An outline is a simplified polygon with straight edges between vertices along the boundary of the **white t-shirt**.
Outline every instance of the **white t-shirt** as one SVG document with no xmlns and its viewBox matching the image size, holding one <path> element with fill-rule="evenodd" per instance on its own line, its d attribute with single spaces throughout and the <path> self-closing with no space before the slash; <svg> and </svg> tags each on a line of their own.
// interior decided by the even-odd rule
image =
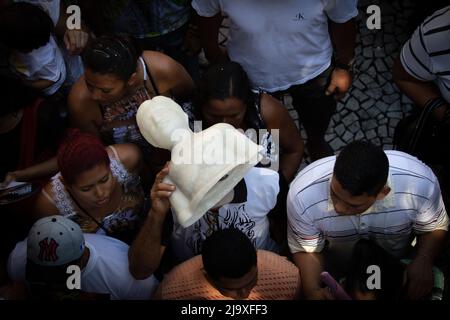
<svg viewBox="0 0 450 320">
<path fill-rule="evenodd" d="M 153 276 L 143 280 L 135 280 L 129 271 L 128 256 L 128 250 L 129 246 L 119 240 L 105 236 L 96 234 L 84 234 L 86 247 L 89 248 L 90 254 L 89 261 L 81 273 L 81 290 L 88 293 L 109 294 L 112 300 L 143 300 L 150 299 L 159 285 L 158 280 Z M 27 245 L 26 240 L 18 243 L 10 255 L 8 261 L 8 274 L 13 281 L 25 282 L 26 276 L 26 267 Z"/>
<path fill-rule="evenodd" d="M 45 95 L 51 95 L 57 91 L 62 85 L 66 79 L 66 66 L 61 52 L 53 36 L 51 35 L 48 43 L 45 45 L 27 53 L 14 52 L 10 57 L 10 61 L 16 72 L 29 81 L 33 81 L 41 79 L 49 80 L 55 83 L 48 87 L 42 92 Z"/>
<path fill-rule="evenodd" d="M 412 37 L 404 45 L 400 56 L 403 67 L 412 77 L 422 81 L 432 81 L 436 83 L 444 99 L 450 103 L 450 55 L 449 51 L 450 45 L 450 29 L 448 28 L 450 20 L 450 5 L 435 12 L 422 23 L 415 31 Z"/>
<path fill-rule="evenodd" d="M 275 242 L 270 238 L 269 225 L 267 214 L 275 207 L 279 190 L 279 177 L 278 173 L 272 170 L 264 168 L 252 168 L 245 176 L 243 180 L 234 188 L 235 196 L 232 202 L 219 208 L 218 215 L 212 212 L 208 212 L 197 222 L 187 228 L 183 228 L 176 220 L 176 216 L 174 213 L 174 229 L 172 235 L 172 243 L 175 257 L 177 262 L 184 261 L 201 253 L 201 243 L 215 230 L 228 228 L 233 226 L 240 230 L 249 237 L 257 249 L 261 249 L 278 252 L 278 248 Z"/>
<path fill-rule="evenodd" d="M 405 255 L 410 247 L 414 234 L 421 234 L 437 230 L 448 230 L 448 218 L 443 202 L 438 181 L 432 170 L 415 157 L 399 151 L 385 151 L 389 161 L 389 176 L 387 184 L 392 189 L 385 199 L 376 201 L 370 208 L 360 215 L 340 215 L 336 213 L 330 196 L 330 183 L 333 173 L 336 156 L 321 159 L 304 168 L 291 184 L 287 200 L 288 226 L 288 242 L 292 252 L 322 252 L 327 241 L 329 245 L 327 252 L 340 258 L 343 262 L 348 261 L 354 245 L 359 239 L 372 239 L 392 255 L 401 258 Z"/>
<path fill-rule="evenodd" d="M 211 17 L 219 13 L 230 18 L 229 38 L 227 49 L 230 59 L 241 64 L 248 74 L 253 86 L 269 92 L 277 91 L 286 89 L 293 85 L 304 83 L 320 74 L 330 66 L 333 49 L 330 39 L 327 18 L 338 23 L 343 23 L 358 15 L 357 0 L 285 0 L 281 1 L 265 0 L 193 0 L 192 5 L 199 15 L 205 17 Z"/>
<path fill-rule="evenodd" d="M 13 2 L 24 2 L 32 4 L 40 7 L 49 15 L 53 22 L 56 27 L 56 25 L 59 19 L 60 11 L 60 0 L 16 0 Z"/>
<path fill-rule="evenodd" d="M 50 95 L 56 92 L 65 81 L 67 85 L 73 85 L 81 76 L 84 72 L 81 56 L 77 55 L 72 55 L 68 52 L 63 43 L 59 44 L 53 40 L 57 46 L 56 50 L 54 44 L 48 44 L 44 47 L 38 48 L 39 52 L 32 52 L 21 58 L 23 67 L 31 72 L 35 70 L 39 71 L 39 75 L 40 79 L 46 79 L 58 82 L 53 85 L 44 91 L 44 95 Z M 49 16 L 56 27 L 60 16 L 60 0 L 15 0 L 15 2 L 25 2 L 41 7 Z M 39 77 L 27 78 L 29 80 L 35 80 Z M 28 56 L 34 53 L 32 59 Z M 30 60 L 29 63 L 25 61 Z"/>
</svg>

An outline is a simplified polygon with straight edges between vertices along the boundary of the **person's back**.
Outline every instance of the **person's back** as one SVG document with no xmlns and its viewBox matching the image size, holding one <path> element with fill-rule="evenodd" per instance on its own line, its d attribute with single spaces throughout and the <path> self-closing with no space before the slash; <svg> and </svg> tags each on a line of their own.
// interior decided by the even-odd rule
<svg viewBox="0 0 450 320">
<path fill-rule="evenodd" d="M 163 280 L 156 296 L 163 299 L 184 300 L 205 299 L 212 300 L 235 299 L 262 300 L 288 300 L 297 298 L 300 286 L 300 280 L 298 269 L 284 257 L 268 251 L 260 250 L 256 251 L 249 239 L 237 229 L 231 228 L 221 230 L 214 233 L 205 240 L 201 256 L 197 256 L 175 267 Z"/>
<path fill-rule="evenodd" d="M 101 235 L 93 234 L 84 234 L 85 245 L 89 252 L 86 264 L 81 269 L 81 292 L 106 295 L 112 300 L 139 299 L 150 299 L 159 282 L 152 276 L 142 280 L 135 280 L 129 272 L 128 267 L 128 245 L 116 239 Z M 8 259 L 8 274 L 13 281 L 22 282 L 28 281 L 29 277 L 29 270 L 27 266 L 27 243 L 28 239 L 18 243 Z M 54 216 L 58 219 L 70 220 L 62 217 Z M 28 251 L 28 260 L 30 255 Z"/>
</svg>

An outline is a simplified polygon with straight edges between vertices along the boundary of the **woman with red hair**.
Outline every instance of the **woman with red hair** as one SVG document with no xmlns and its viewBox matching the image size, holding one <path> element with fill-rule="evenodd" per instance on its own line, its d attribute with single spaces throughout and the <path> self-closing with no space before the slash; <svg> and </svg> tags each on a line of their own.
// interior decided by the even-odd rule
<svg viewBox="0 0 450 320">
<path fill-rule="evenodd" d="M 90 134 L 82 133 L 78 130 L 71 130 L 68 136 L 59 148 L 57 160 L 59 171 L 43 189 L 36 203 L 36 209 L 39 217 L 60 214 L 76 221 L 81 227 L 84 232 L 106 234 L 126 242 L 131 243 L 140 226 L 142 216 L 143 218 L 145 198 L 139 179 L 136 173 L 140 164 L 141 155 L 139 150 L 134 144 L 124 144 L 112 145 L 105 148 L 98 138 Z"/>
</svg>

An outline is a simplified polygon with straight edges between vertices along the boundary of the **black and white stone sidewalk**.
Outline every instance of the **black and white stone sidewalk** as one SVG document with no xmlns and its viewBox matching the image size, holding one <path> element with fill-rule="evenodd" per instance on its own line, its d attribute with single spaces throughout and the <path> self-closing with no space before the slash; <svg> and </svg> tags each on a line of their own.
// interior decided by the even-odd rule
<svg viewBox="0 0 450 320">
<path fill-rule="evenodd" d="M 337 112 L 333 117 L 325 137 L 333 149 L 337 153 L 348 143 L 354 140 L 366 139 L 386 149 L 392 149 L 394 131 L 397 124 L 412 108 L 412 102 L 398 90 L 393 81 L 391 72 L 394 60 L 409 36 L 408 25 L 408 17 L 413 13 L 413 5 L 411 1 L 395 1 L 391 2 L 368 0 L 359 2 L 359 9 L 360 13 L 357 19 L 358 32 L 357 39 L 357 46 L 355 52 L 355 69 L 354 80 L 348 94 L 338 103 Z M 381 10 L 381 30 L 369 30 L 366 25 L 367 17 L 366 10 L 368 6 L 374 4 L 379 5 Z M 284 96 L 284 102 L 294 119 L 298 121 L 297 113 L 292 109 L 290 96 Z M 306 135 L 302 129 L 302 136 L 306 139 Z"/>
</svg>

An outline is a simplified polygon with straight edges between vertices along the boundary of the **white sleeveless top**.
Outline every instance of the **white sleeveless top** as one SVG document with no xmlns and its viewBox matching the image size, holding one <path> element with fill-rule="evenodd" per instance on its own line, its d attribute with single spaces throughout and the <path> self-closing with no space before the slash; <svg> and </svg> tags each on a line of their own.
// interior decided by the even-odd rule
<svg viewBox="0 0 450 320">
<path fill-rule="evenodd" d="M 116 151 L 113 146 L 109 146 L 115 156 L 109 156 L 111 173 L 122 187 L 123 191 L 122 202 L 116 210 L 103 218 L 100 222 L 105 229 L 109 231 L 112 237 L 117 229 L 122 229 L 135 228 L 143 208 L 144 200 L 144 194 L 138 177 L 128 171 L 120 161 Z M 77 222 L 85 233 L 92 233 L 106 234 L 105 230 L 101 228 L 90 218 L 83 213 L 80 213 L 78 208 L 62 181 L 60 172 L 51 178 L 52 195 L 49 195 L 44 189 L 42 192 L 47 198 L 58 210 L 60 214 Z"/>
</svg>

